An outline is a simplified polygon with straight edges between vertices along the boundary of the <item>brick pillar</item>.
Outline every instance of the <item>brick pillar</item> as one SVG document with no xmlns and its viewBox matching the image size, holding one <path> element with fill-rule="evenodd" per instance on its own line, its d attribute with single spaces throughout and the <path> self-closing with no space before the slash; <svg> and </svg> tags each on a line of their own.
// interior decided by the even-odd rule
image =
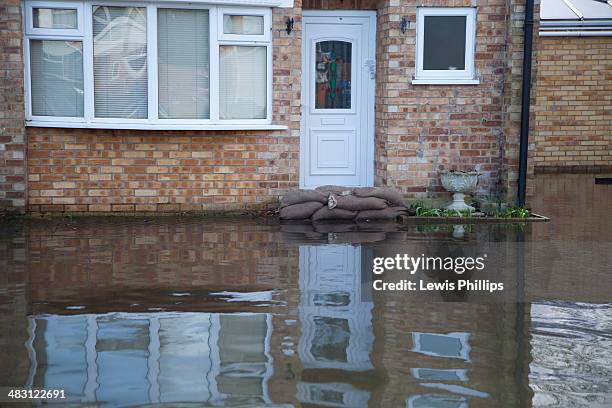
<svg viewBox="0 0 612 408">
<path fill-rule="evenodd" d="M 24 109 L 22 37 L 22 29 L 21 8 L 19 0 L 4 0 L 0 6 L 0 168 L 0 212 L 23 212 L 25 208 L 25 197 L 26 183 L 25 176 Z"/>
<path fill-rule="evenodd" d="M 506 75 L 504 89 L 503 123 L 504 139 L 502 165 L 502 184 L 508 201 L 515 201 L 517 194 L 517 184 L 518 178 L 521 114 L 522 75 L 523 53 L 525 0 L 507 0 L 506 63 Z M 538 35 L 539 25 L 539 0 L 535 0 L 534 13 L 532 74 L 531 93 L 529 157 L 527 171 L 527 198 L 532 197 L 534 193 L 534 167 L 532 159 L 535 133 L 534 134 L 536 92 Z"/>
</svg>

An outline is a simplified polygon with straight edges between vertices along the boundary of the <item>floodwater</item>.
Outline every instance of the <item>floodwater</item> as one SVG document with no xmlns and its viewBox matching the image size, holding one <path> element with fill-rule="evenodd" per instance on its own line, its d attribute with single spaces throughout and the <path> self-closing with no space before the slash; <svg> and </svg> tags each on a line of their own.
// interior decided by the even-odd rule
<svg viewBox="0 0 612 408">
<path fill-rule="evenodd" d="M 552 218 L 552 222 L 521 225 L 313 225 L 281 224 L 261 219 L 145 218 L 99 218 L 36 220 L 0 225 L 0 387 L 62 389 L 67 399 L 43 401 L 64 406 L 288 406 L 449 408 L 486 407 L 612 407 L 612 185 L 595 185 L 593 175 L 539 175 L 533 209 Z M 423 271 L 412 276 L 396 269 L 376 276 L 371 270 L 375 259 L 399 254 L 464 257 L 487 255 L 486 269 L 476 272 Z M 373 281 L 393 282 L 413 278 L 432 283 L 485 280 L 504 285 L 503 291 L 444 289 L 409 291 L 374 291 Z"/>
</svg>

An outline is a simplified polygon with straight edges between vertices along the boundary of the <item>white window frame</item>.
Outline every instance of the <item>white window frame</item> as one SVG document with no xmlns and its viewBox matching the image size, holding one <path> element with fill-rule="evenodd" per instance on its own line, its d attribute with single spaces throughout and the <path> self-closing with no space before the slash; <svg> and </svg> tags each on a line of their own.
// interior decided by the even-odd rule
<svg viewBox="0 0 612 408">
<path fill-rule="evenodd" d="M 265 11 L 267 9 L 255 8 L 233 7 L 224 7 L 218 9 L 218 35 L 219 41 L 242 41 L 251 42 L 255 41 L 260 42 L 267 42 L 271 41 L 271 30 L 268 28 L 271 27 L 271 13 Z M 224 33 L 223 27 L 224 23 L 224 15 L 249 16 L 258 16 L 263 17 L 264 23 L 264 31 L 262 35 L 230 34 Z"/>
<path fill-rule="evenodd" d="M 474 60 L 476 45 L 476 8 L 470 7 L 458 8 L 460 7 L 417 7 L 416 45 L 417 44 L 415 63 L 416 67 L 416 74 L 411 84 L 479 84 L 479 80 L 475 74 Z M 424 19 L 428 16 L 466 16 L 466 25 L 465 70 L 423 70 L 424 43 Z"/>
<path fill-rule="evenodd" d="M 213 4 L 209 4 L 167 1 L 163 2 L 136 1 L 132 2 L 107 0 L 97 1 L 93 0 L 75 1 L 65 0 L 61 2 L 47 1 L 26 1 L 24 5 L 26 18 L 24 33 L 24 45 L 26 126 L 85 128 L 185 130 L 216 130 L 287 129 L 286 126 L 272 124 L 272 58 L 271 7 L 219 7 Z M 94 6 L 139 7 L 146 8 L 147 16 L 147 65 L 148 87 L 148 119 L 96 118 L 94 110 L 93 35 L 92 18 Z M 157 9 L 200 9 L 209 11 L 210 65 L 209 69 L 210 85 L 210 119 L 159 119 L 158 114 L 158 71 L 157 48 Z M 30 40 L 81 41 L 83 46 L 84 117 L 35 116 L 31 113 Z M 219 119 L 219 49 L 220 45 L 256 46 L 267 47 L 266 119 Z M 78 14 L 79 30 L 42 29 L 32 32 L 32 7 L 77 9 Z M 222 23 L 223 13 L 238 15 L 262 15 L 264 19 L 264 35 L 222 35 Z"/>
<path fill-rule="evenodd" d="M 60 1 L 56 2 L 40 1 L 28 1 L 25 11 L 26 18 L 25 31 L 27 35 L 45 35 L 54 36 L 58 35 L 73 36 L 82 36 L 84 28 L 83 13 L 83 2 L 70 2 Z M 72 9 L 77 11 L 77 29 L 40 28 L 34 27 L 33 10 L 34 8 L 53 9 Z"/>
</svg>

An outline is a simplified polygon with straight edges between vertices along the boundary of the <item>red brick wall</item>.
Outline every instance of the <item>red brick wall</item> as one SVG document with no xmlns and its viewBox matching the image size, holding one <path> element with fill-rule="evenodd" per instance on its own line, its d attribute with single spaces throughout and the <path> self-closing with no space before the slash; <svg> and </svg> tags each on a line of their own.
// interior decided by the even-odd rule
<svg viewBox="0 0 612 408">
<path fill-rule="evenodd" d="M 288 188 L 297 187 L 297 138 L 289 137 L 286 131 L 257 133 L 237 132 L 172 132 L 53 129 L 28 129 L 29 211 L 104 211 L 175 211 L 228 210 L 261 205 Z"/>
<path fill-rule="evenodd" d="M 259 206 L 273 201 L 286 190 L 298 187 L 300 110 L 301 48 L 301 2 L 297 1 L 293 9 L 273 9 L 274 52 L 274 122 L 288 125 L 289 131 L 224 132 L 75 130 L 31 128 L 27 130 L 29 191 L 28 204 L 29 211 L 158 211 L 225 210 Z M 507 4 L 506 0 L 478 1 L 476 67 L 481 80 L 480 85 L 413 85 L 409 82 L 414 74 L 416 0 L 386 0 L 377 2 L 377 51 L 375 184 L 393 186 L 411 195 L 437 194 L 442 191 L 437 173 L 442 169 L 477 169 L 483 174 L 479 190 L 483 192 L 495 189 L 502 178 L 506 181 L 502 188 L 513 189 L 517 153 L 516 112 L 520 111 L 520 65 L 522 55 L 522 2 Z M 309 0 L 306 6 L 326 9 L 337 8 L 373 8 L 370 0 L 343 2 L 324 0 Z M 294 31 L 288 36 L 284 31 L 287 16 L 295 19 Z M 472 0 L 449 1 L 449 6 L 471 6 Z M 411 22 L 404 35 L 399 28 L 403 16 Z M 432 0 L 421 5 L 444 5 Z"/>
<path fill-rule="evenodd" d="M 538 80 L 536 95 L 536 113 L 534 139 L 535 147 L 532 159 L 537 169 L 545 170 L 555 167 L 569 169 L 579 166 L 584 167 L 612 166 L 612 37 L 540 37 L 540 49 L 538 53 Z"/>
<path fill-rule="evenodd" d="M 21 10 L 19 0 L 5 0 L 0 5 L 0 212 L 7 211 L 23 212 L 25 208 L 25 192 L 26 188 L 25 177 L 24 112 L 23 89 L 23 72 Z"/>
<path fill-rule="evenodd" d="M 478 169 L 482 174 L 479 190 L 484 191 L 493 189 L 500 176 L 504 137 L 503 118 L 503 94 L 506 78 L 505 74 L 506 52 L 505 48 L 508 12 L 505 0 L 478 1 L 475 65 L 481 81 L 479 85 L 413 85 L 409 82 L 415 73 L 416 27 L 416 6 L 440 6 L 444 5 L 468 7 L 473 3 L 467 0 L 450 2 L 428 1 L 423 2 L 390 0 L 379 6 L 378 111 L 377 124 L 381 130 L 377 145 L 379 157 L 385 156 L 383 170 L 379 162 L 379 179 L 406 192 L 421 195 L 442 192 L 438 175 L 441 169 Z M 407 18 L 410 24 L 405 34 L 400 33 L 400 22 L 403 17 Z"/>
<path fill-rule="evenodd" d="M 412 195 L 436 194 L 443 191 L 438 178 L 441 169 L 478 169 L 482 174 L 480 186 L 481 192 L 499 189 L 503 192 L 514 187 L 518 162 L 518 140 L 521 75 L 524 1 L 507 2 L 506 0 L 441 2 L 437 1 L 389 0 L 372 3 L 368 1 L 310 0 L 304 3 L 304 8 L 338 9 L 377 8 L 377 76 L 376 93 L 375 184 L 392 186 Z M 476 68 L 481 80 L 480 85 L 428 85 L 413 85 L 409 82 L 415 73 L 416 25 L 416 6 L 437 6 L 468 7 L 477 4 Z M 410 24 L 405 34 L 399 32 L 402 18 L 409 20 Z M 502 180 L 508 177 L 507 166 L 512 181 L 504 184 Z M 514 140 L 510 145 L 506 144 L 506 137 Z"/>
</svg>

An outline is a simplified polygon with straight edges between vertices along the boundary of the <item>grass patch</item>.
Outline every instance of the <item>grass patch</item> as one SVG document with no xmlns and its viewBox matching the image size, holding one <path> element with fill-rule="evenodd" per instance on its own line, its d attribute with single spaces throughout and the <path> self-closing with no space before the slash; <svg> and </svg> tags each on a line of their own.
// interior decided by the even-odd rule
<svg viewBox="0 0 612 408">
<path fill-rule="evenodd" d="M 418 207 L 414 210 L 416 211 L 416 216 L 425 217 L 461 217 L 470 218 L 473 214 L 471 210 L 462 211 L 446 209 L 432 208 Z"/>
<path fill-rule="evenodd" d="M 484 199 L 476 200 L 470 204 L 476 206 L 478 212 L 483 212 L 487 217 L 504 218 L 511 218 L 522 219 L 531 217 L 532 215 L 529 209 L 515 205 L 511 206 L 499 200 Z M 418 199 L 409 203 L 408 207 L 414 211 L 416 216 L 423 217 L 453 217 L 470 218 L 474 216 L 473 212 L 469 210 L 464 211 L 452 210 L 443 208 L 443 201 L 427 198 L 425 199 Z"/>
</svg>

